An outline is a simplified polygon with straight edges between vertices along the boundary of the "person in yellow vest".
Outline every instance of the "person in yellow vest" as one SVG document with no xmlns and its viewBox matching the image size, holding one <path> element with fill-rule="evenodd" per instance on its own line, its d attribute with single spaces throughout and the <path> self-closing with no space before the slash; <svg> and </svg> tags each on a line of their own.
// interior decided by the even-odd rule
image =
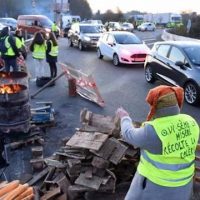
<svg viewBox="0 0 200 200">
<path fill-rule="evenodd" d="M 46 71 L 45 68 L 46 49 L 46 42 L 44 38 L 42 33 L 39 31 L 35 33 L 33 40 L 30 46 L 30 51 L 32 52 L 32 56 L 34 61 L 35 79 L 34 77 L 33 80 L 34 82 L 37 78 L 45 76 Z"/>
<path fill-rule="evenodd" d="M 54 21 L 51 27 L 51 30 L 55 35 L 57 39 L 59 35 L 59 28 L 56 23 L 55 21 Z"/>
<path fill-rule="evenodd" d="M 181 87 L 174 87 L 161 85 L 150 90 L 145 100 L 150 104 L 150 111 L 145 122 L 144 122 L 140 128 L 134 128 L 130 117 L 127 111 L 121 107 L 117 109 L 116 114 L 121 120 L 121 132 L 124 140 L 135 147 L 139 147 L 141 151 L 140 161 L 128 192 L 126 195 L 125 200 L 190 200 L 192 193 L 193 184 L 195 152 L 199 137 L 199 127 L 194 118 L 186 114 L 181 114 L 180 110 L 183 104 L 184 92 Z"/>
<path fill-rule="evenodd" d="M 58 53 L 58 43 L 56 39 L 55 35 L 53 32 L 49 33 L 49 39 L 47 41 L 46 59 L 47 63 L 48 62 L 50 69 L 51 78 L 55 78 L 57 75 L 57 67 L 56 65 Z"/>
<path fill-rule="evenodd" d="M 20 50 L 21 45 L 16 38 L 11 35 L 10 34 L 10 28 L 8 27 L 6 27 L 2 29 L 0 36 L 2 38 L 4 38 L 4 45 L 5 51 L 3 52 L 1 52 L 1 57 L 4 61 L 5 65 L 5 70 L 6 72 L 10 72 L 12 66 L 12 71 L 19 71 L 19 69 L 17 63 L 17 59 L 20 55 L 19 48 Z"/>
<path fill-rule="evenodd" d="M 24 59 L 28 58 L 27 57 L 27 51 L 24 38 L 22 34 L 22 30 L 20 29 L 16 29 L 14 36 L 15 36 L 15 37 L 21 45 L 20 51 Z"/>
</svg>

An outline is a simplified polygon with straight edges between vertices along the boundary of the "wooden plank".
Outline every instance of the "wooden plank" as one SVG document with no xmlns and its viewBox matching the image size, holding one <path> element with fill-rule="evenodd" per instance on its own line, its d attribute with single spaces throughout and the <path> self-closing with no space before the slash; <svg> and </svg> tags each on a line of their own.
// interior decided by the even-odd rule
<svg viewBox="0 0 200 200">
<path fill-rule="evenodd" d="M 125 154 L 127 149 L 128 149 L 128 147 L 119 142 L 117 139 L 113 138 L 110 139 L 114 141 L 115 141 L 116 145 L 114 150 L 110 158 L 109 159 L 113 164 L 117 165 L 121 160 Z"/>
<path fill-rule="evenodd" d="M 31 186 L 34 185 L 34 184 L 44 177 L 48 172 L 49 171 L 48 168 L 45 168 L 45 169 L 33 177 L 33 179 L 32 179 L 27 183 Z"/>
<path fill-rule="evenodd" d="M 105 141 L 106 141 L 108 137 L 109 136 L 98 132 L 93 133 L 87 132 L 76 132 L 67 143 L 66 145 L 68 145 L 74 147 L 87 148 L 85 149 L 99 150 Z"/>
<path fill-rule="evenodd" d="M 108 160 L 115 148 L 115 143 L 110 138 L 106 140 L 106 141 L 100 149 L 99 151 L 95 151 L 91 150 L 92 153 L 100 157 L 106 159 L 104 160 Z"/>
<path fill-rule="evenodd" d="M 48 158 L 47 158 L 43 160 L 46 162 L 45 163 L 49 166 L 55 167 L 58 168 L 66 168 L 67 164 L 66 163 L 62 163 L 59 161 Z"/>
<path fill-rule="evenodd" d="M 54 188 L 53 190 L 49 190 L 46 194 L 41 197 L 41 200 L 49 200 L 52 199 L 50 200 L 55 199 L 54 197 L 59 194 L 61 193 L 60 187 L 56 187 L 58 188 Z"/>
<path fill-rule="evenodd" d="M 91 152 L 98 156 L 110 161 L 114 164 L 118 164 L 122 158 L 125 154 L 128 147 L 118 141 L 117 139 L 113 138 L 109 138 L 104 144 L 100 150 L 98 151 L 93 151 Z"/>
<path fill-rule="evenodd" d="M 101 184 L 103 181 L 103 179 L 99 177 L 95 176 L 92 176 L 92 178 L 88 179 L 85 174 L 81 173 L 79 177 L 75 180 L 75 184 L 81 185 L 84 186 L 97 190 L 99 189 Z"/>
<path fill-rule="evenodd" d="M 79 153 L 71 153 L 59 152 L 59 151 L 55 153 L 56 155 L 61 156 L 62 156 L 73 159 L 78 159 L 82 160 L 86 158 L 86 155 L 82 155 L 82 153 L 78 154 Z"/>
<path fill-rule="evenodd" d="M 60 188 L 62 192 L 66 197 L 67 198 L 68 189 L 71 184 L 70 182 L 64 173 L 60 172 L 62 173 L 59 173 L 59 174 L 55 180 L 57 184 Z"/>
<path fill-rule="evenodd" d="M 44 183 L 53 183 L 54 184 L 53 180 L 52 182 L 52 177 L 53 177 L 56 169 L 57 168 L 53 167 L 51 168 L 50 168 L 48 173 L 44 181 Z"/>
<path fill-rule="evenodd" d="M 97 168 L 104 169 L 109 167 L 109 161 L 106 160 L 102 158 L 95 156 L 94 157 L 91 164 L 93 164 L 91 165 Z"/>
</svg>

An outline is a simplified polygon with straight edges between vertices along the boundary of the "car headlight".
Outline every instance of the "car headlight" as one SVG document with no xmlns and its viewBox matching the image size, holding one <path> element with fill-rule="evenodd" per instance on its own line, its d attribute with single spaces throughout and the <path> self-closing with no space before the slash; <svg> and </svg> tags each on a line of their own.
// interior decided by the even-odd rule
<svg viewBox="0 0 200 200">
<path fill-rule="evenodd" d="M 83 36 L 83 40 L 84 40 L 88 42 L 92 39 L 91 38 L 87 36 Z"/>
</svg>

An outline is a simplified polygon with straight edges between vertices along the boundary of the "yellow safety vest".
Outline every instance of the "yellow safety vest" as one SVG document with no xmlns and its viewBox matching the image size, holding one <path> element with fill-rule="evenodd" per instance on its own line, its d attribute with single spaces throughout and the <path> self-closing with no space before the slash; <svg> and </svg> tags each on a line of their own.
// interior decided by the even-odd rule
<svg viewBox="0 0 200 200">
<path fill-rule="evenodd" d="M 8 40 L 9 36 L 7 36 L 5 40 L 5 45 L 7 49 L 7 52 L 4 54 L 10 56 L 15 56 L 15 51 L 14 53 L 13 49 L 10 44 Z M 21 42 L 18 42 L 20 41 L 16 39 L 18 38 L 13 38 L 15 39 L 15 43 L 18 50 L 19 49 L 21 48 Z"/>
<path fill-rule="evenodd" d="M 52 57 L 57 57 L 58 55 L 58 46 L 53 46 L 53 42 L 51 41 L 50 40 L 51 46 L 51 52 L 50 50 L 49 55 L 54 56 Z"/>
<path fill-rule="evenodd" d="M 41 45 L 35 44 L 34 43 L 34 48 L 33 55 L 32 53 L 33 58 L 38 59 L 45 59 L 46 53 L 46 44 L 45 43 Z"/>
<path fill-rule="evenodd" d="M 140 161 L 138 167 L 138 172 L 145 177 L 156 184 L 163 186 L 172 187 L 177 187 L 185 185 L 190 182 L 193 177 L 194 173 L 194 168 L 195 152 L 198 141 L 199 135 L 199 127 L 195 120 L 190 116 L 183 114 L 180 114 L 172 116 L 158 118 L 152 121 L 146 122 L 144 124 L 151 124 L 154 128 L 158 136 L 162 143 L 162 154 L 153 154 L 145 150 L 141 150 L 141 156 Z"/>
<path fill-rule="evenodd" d="M 53 23 L 51 28 L 52 32 L 58 31 L 57 30 L 57 25 Z"/>
</svg>

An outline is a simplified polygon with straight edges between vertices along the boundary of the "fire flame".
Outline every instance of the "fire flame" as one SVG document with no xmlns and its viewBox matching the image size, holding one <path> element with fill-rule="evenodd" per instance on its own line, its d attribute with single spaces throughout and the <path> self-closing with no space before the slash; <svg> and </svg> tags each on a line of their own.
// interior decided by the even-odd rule
<svg viewBox="0 0 200 200">
<path fill-rule="evenodd" d="M 13 84 L 11 85 L 0 85 L 0 94 L 6 94 L 4 93 L 10 94 L 17 93 L 22 90 L 21 89 L 21 88 L 19 84 Z"/>
</svg>

